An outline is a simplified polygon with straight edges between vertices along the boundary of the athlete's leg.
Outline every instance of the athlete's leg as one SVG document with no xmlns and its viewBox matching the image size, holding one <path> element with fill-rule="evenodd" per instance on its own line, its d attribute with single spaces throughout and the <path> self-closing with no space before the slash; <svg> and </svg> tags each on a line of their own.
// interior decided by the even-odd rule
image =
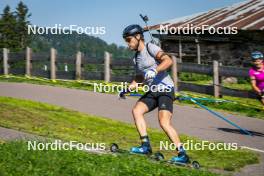
<svg viewBox="0 0 264 176">
<path fill-rule="evenodd" d="M 159 122 L 161 127 L 165 132 L 172 142 L 178 147 L 181 145 L 179 136 L 178 134 L 172 125 L 171 121 L 172 117 L 172 113 L 170 111 L 166 110 L 159 110 L 159 115 L 158 113 L 159 118 Z"/>
<path fill-rule="evenodd" d="M 172 117 L 173 109 L 174 91 L 173 89 L 172 91 L 168 92 L 162 92 L 158 97 L 158 106 L 159 110 L 158 112 L 159 122 L 161 127 L 165 132 L 172 142 L 178 147 L 180 146 L 180 140 L 178 134 L 172 125 L 171 121 Z"/>
<path fill-rule="evenodd" d="M 159 113 L 159 119 L 160 125 L 170 139 L 177 147 L 177 155 L 172 157 L 171 159 L 173 162 L 177 162 L 186 163 L 189 161 L 188 156 L 187 156 L 185 151 L 180 141 L 178 134 L 174 128 L 171 123 L 172 114 L 170 111 L 166 110 L 160 110 Z"/>
<path fill-rule="evenodd" d="M 264 91 L 263 89 L 260 97 L 260 100 L 263 106 L 264 104 Z"/>
<path fill-rule="evenodd" d="M 147 112 L 148 112 L 148 108 L 146 104 L 140 101 L 138 101 L 132 110 L 132 112 L 135 124 L 137 128 L 138 132 L 140 136 L 146 136 L 147 134 L 146 126 L 146 122 L 144 118 L 144 114 Z"/>
<path fill-rule="evenodd" d="M 144 114 L 152 110 L 156 107 L 156 100 L 152 97 L 151 93 L 148 93 L 143 96 L 140 99 L 136 104 L 133 109 L 132 112 L 137 129 L 140 136 L 141 142 L 141 146 L 137 147 L 133 147 L 131 148 L 131 152 L 136 153 L 145 154 L 152 153 L 152 151 L 149 138 L 147 134 L 145 118 L 144 120 Z"/>
<path fill-rule="evenodd" d="M 264 106 L 264 98 L 263 99 L 262 97 L 261 102 Z"/>
<path fill-rule="evenodd" d="M 171 161 L 172 160 L 174 162 L 178 162 L 185 163 L 189 160 L 183 147 L 180 141 L 178 134 L 172 125 L 171 121 L 172 117 L 173 107 L 173 98 L 170 94 L 167 94 L 159 96 L 158 102 L 159 112 L 159 120 L 161 128 L 162 128 L 170 139 L 177 147 L 177 155 L 172 157 Z"/>
<path fill-rule="evenodd" d="M 264 92 L 263 90 L 259 96 L 258 94 L 258 99 L 262 104 L 263 106 L 264 104 Z"/>
</svg>

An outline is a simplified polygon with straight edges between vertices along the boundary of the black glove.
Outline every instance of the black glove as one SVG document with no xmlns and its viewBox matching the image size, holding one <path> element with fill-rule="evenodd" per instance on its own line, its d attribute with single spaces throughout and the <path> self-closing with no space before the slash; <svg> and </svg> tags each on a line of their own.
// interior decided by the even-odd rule
<svg viewBox="0 0 264 176">
<path fill-rule="evenodd" d="M 119 99 L 126 99 L 126 98 L 125 94 L 130 92 L 129 91 L 128 89 L 125 89 L 120 92 L 118 94 Z"/>
</svg>

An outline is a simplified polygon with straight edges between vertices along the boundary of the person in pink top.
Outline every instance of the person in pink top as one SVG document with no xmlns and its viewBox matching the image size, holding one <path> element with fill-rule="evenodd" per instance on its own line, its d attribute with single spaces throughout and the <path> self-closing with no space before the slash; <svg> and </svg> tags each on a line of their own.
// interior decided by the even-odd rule
<svg viewBox="0 0 264 176">
<path fill-rule="evenodd" d="M 264 106 L 264 60 L 263 60 L 264 58 L 262 53 L 258 51 L 256 51 L 251 53 L 252 63 L 253 61 L 253 67 L 249 69 L 249 74 L 251 82 L 251 85 L 253 89 L 257 94 L 259 97 L 259 99 Z"/>
</svg>

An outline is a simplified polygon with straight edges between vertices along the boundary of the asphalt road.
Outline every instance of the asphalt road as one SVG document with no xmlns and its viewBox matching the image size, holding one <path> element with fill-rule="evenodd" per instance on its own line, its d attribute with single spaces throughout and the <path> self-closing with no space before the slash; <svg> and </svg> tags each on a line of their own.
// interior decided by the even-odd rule
<svg viewBox="0 0 264 176">
<path fill-rule="evenodd" d="M 118 100 L 116 95 L 98 93 L 80 90 L 58 87 L 28 84 L 24 83 L 0 83 L 0 96 L 5 96 L 25 99 L 48 103 L 65 107 L 71 109 L 86 113 L 105 117 L 129 123 L 133 123 L 133 118 L 131 112 L 132 107 L 136 102 L 136 98 L 129 97 L 125 100 Z M 253 137 L 241 134 L 237 129 L 209 113 L 205 110 L 188 106 L 174 105 L 173 123 L 179 133 L 197 137 L 204 140 L 215 141 L 220 141 L 230 143 L 238 143 L 239 146 L 244 146 L 260 150 L 264 150 L 264 120 L 240 116 L 235 116 L 228 114 L 223 114 L 228 117 L 228 119 L 253 132 L 254 136 Z M 158 128 L 160 129 L 157 116 L 157 110 L 146 114 L 146 120 L 149 127 Z"/>
</svg>

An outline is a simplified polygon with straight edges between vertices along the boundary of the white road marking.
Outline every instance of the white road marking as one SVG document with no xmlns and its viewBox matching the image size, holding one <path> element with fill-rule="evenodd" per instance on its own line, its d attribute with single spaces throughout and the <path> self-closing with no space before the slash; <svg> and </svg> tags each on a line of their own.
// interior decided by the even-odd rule
<svg viewBox="0 0 264 176">
<path fill-rule="evenodd" d="M 260 152 L 264 153 L 264 150 L 262 150 L 258 149 L 245 146 L 240 146 L 241 149 L 246 149 L 258 152 Z"/>
</svg>

